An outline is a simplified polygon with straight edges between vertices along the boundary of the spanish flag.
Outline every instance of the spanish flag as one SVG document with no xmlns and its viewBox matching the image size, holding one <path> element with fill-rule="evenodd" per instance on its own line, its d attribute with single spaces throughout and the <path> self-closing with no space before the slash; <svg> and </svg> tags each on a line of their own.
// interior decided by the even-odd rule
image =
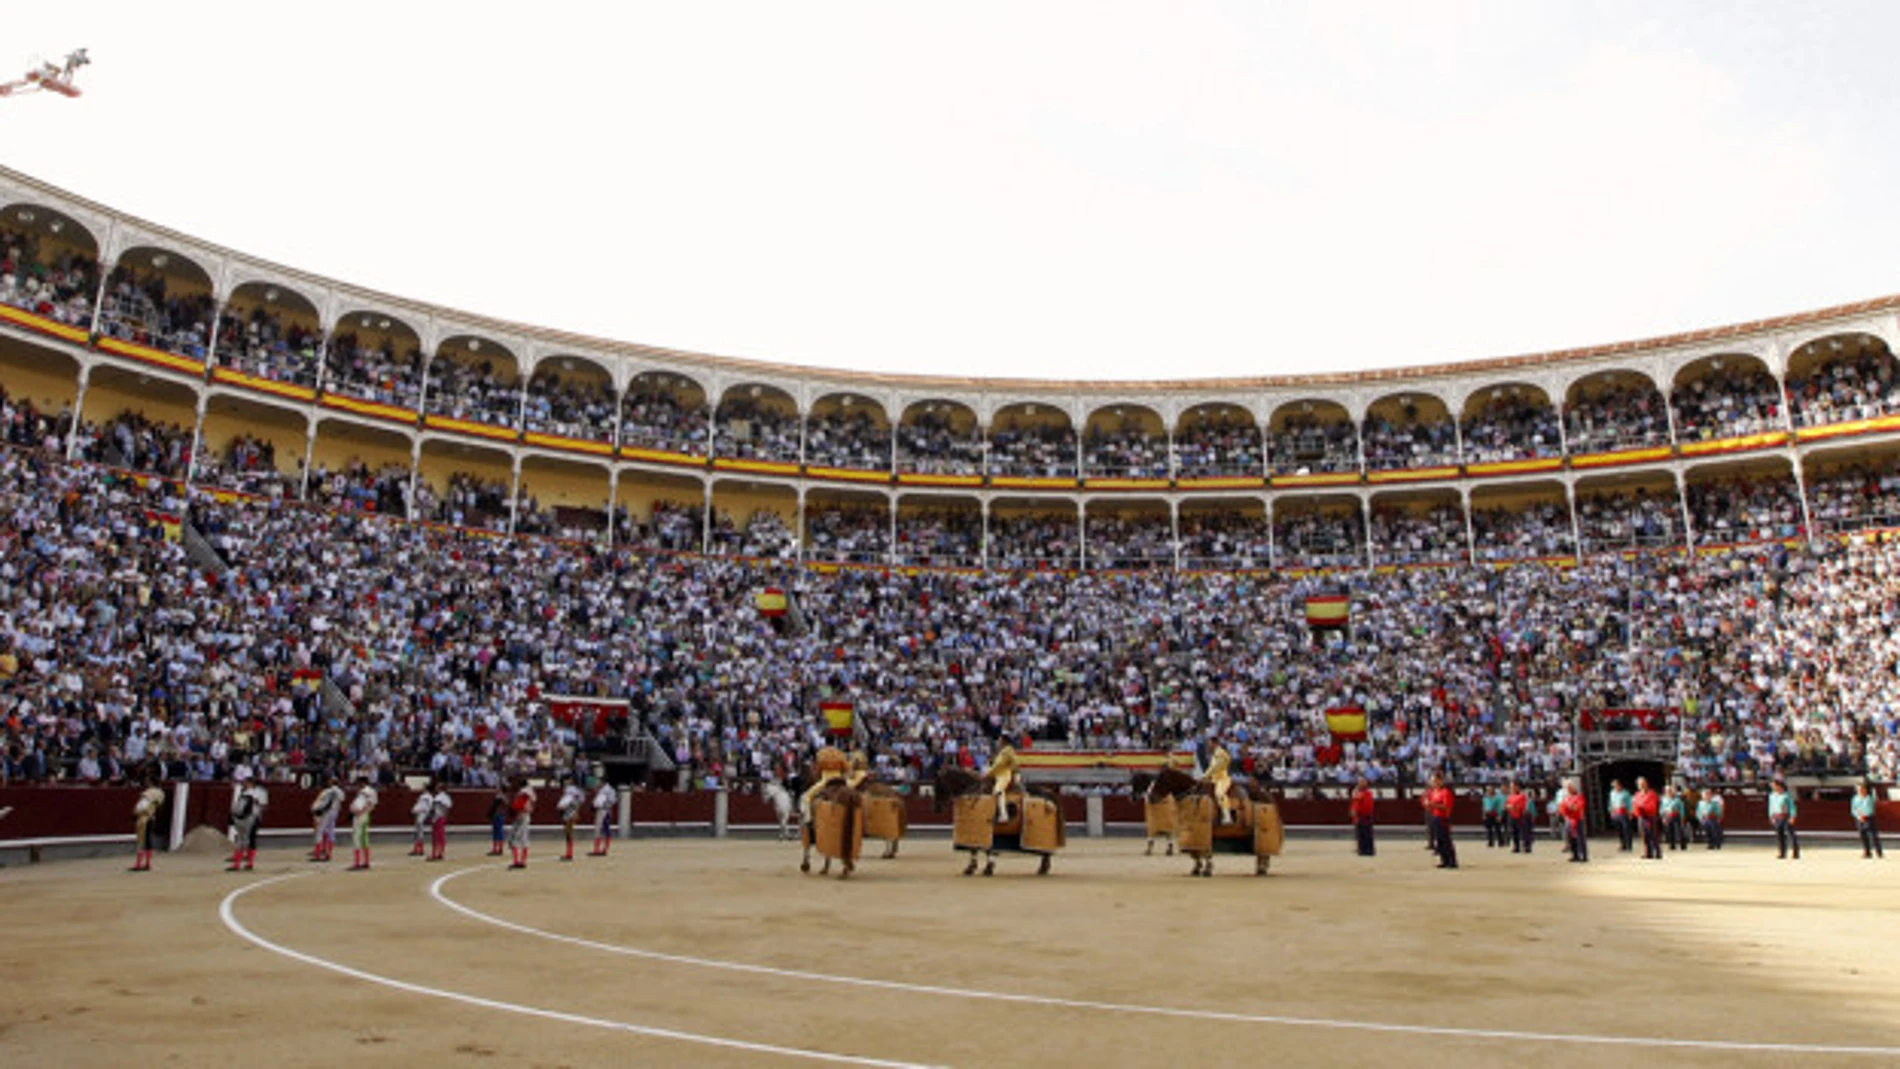
<svg viewBox="0 0 1900 1069">
<path fill-rule="evenodd" d="M 182 541 L 182 519 L 177 516 L 152 510 L 145 510 L 145 515 L 148 520 L 160 526 L 167 541 L 176 543 Z"/>
<path fill-rule="evenodd" d="M 1344 595 L 1318 595 L 1307 597 L 1305 603 L 1306 617 L 1310 628 L 1334 628 L 1347 626 L 1349 616 L 1349 599 Z"/>
<path fill-rule="evenodd" d="M 1330 707 L 1325 713 L 1328 730 L 1335 742 L 1360 740 L 1366 737 L 1367 715 L 1363 707 L 1356 706 Z"/>
<path fill-rule="evenodd" d="M 755 595 L 755 605 L 760 615 L 770 618 L 785 616 L 788 606 L 787 596 L 782 588 L 769 587 L 759 590 Z"/>
<path fill-rule="evenodd" d="M 852 732 L 854 723 L 854 706 L 851 702 L 828 701 L 820 703 L 820 709 L 828 724 L 830 732 L 835 735 L 847 735 Z"/>
</svg>

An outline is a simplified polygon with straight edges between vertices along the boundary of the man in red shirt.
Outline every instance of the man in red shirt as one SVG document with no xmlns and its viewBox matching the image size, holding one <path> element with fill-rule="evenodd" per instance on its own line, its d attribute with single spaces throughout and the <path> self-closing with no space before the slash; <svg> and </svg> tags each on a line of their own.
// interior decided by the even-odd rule
<svg viewBox="0 0 1900 1069">
<path fill-rule="evenodd" d="M 1585 821 L 1587 804 L 1578 784 L 1574 780 L 1567 782 L 1565 796 L 1558 809 L 1565 822 L 1566 845 L 1571 855 L 1570 862 L 1587 863 L 1589 859 Z"/>
<path fill-rule="evenodd" d="M 1439 859 L 1437 868 L 1446 869 L 1456 869 L 1458 865 L 1452 834 L 1451 821 L 1455 798 L 1450 788 L 1446 786 L 1441 773 L 1433 773 L 1424 802 L 1429 819 L 1430 839 Z"/>
<path fill-rule="evenodd" d="M 530 845 L 530 829 L 536 797 L 535 792 L 524 776 L 517 780 L 518 788 L 509 806 L 512 818 L 508 839 L 512 857 L 510 869 L 526 869 Z"/>
<path fill-rule="evenodd" d="M 1506 817 L 1510 826 L 1510 834 L 1513 853 L 1530 853 L 1534 835 L 1534 821 L 1529 810 L 1529 798 L 1521 784 L 1511 781 L 1505 801 Z"/>
<path fill-rule="evenodd" d="M 1646 778 L 1637 778 L 1637 791 L 1632 802 L 1632 811 L 1638 823 L 1644 847 L 1643 859 L 1663 859 L 1660 836 L 1660 798 L 1649 785 Z"/>
<path fill-rule="evenodd" d="M 1356 835 L 1358 856 L 1369 857 L 1376 855 L 1373 832 L 1374 798 L 1367 779 L 1363 776 L 1358 778 L 1350 803 L 1350 812 Z"/>
</svg>

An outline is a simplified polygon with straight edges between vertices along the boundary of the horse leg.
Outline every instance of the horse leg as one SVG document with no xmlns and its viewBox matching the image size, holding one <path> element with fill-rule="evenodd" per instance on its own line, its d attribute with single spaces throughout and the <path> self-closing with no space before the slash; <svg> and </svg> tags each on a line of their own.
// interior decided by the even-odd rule
<svg viewBox="0 0 1900 1069">
<path fill-rule="evenodd" d="M 811 868 L 810 859 L 812 845 L 808 840 L 804 845 L 803 850 L 803 854 L 800 867 L 800 871 L 804 873 L 809 873 Z"/>
<path fill-rule="evenodd" d="M 842 866 L 840 876 L 841 880 L 850 877 L 855 870 L 855 863 L 847 857 L 842 860 Z"/>
<path fill-rule="evenodd" d="M 970 851 L 968 864 L 961 874 L 964 876 L 971 876 L 976 872 L 978 859 L 976 851 Z"/>
<path fill-rule="evenodd" d="M 1256 858 L 1256 876 L 1264 876 L 1268 874 L 1268 867 L 1270 858 L 1264 856 Z"/>
<path fill-rule="evenodd" d="M 1166 856 L 1172 857 L 1175 852 L 1175 843 L 1171 837 L 1168 841 L 1166 852 Z"/>
<path fill-rule="evenodd" d="M 828 856 L 825 859 L 824 864 L 820 872 L 820 876 L 828 875 L 832 862 L 832 858 Z"/>
<path fill-rule="evenodd" d="M 1198 877 L 1201 871 L 1202 861 L 1198 856 L 1190 855 L 1193 858 L 1194 866 L 1190 874 L 1191 877 Z"/>
<path fill-rule="evenodd" d="M 1144 856 L 1152 856 L 1154 847 L 1154 837 L 1149 837 L 1147 841 Z"/>
<path fill-rule="evenodd" d="M 887 845 L 882 857 L 886 859 L 894 858 L 897 854 L 898 850 L 898 839 L 887 840 Z"/>
<path fill-rule="evenodd" d="M 1215 864 L 1214 857 L 1211 853 L 1207 857 L 1206 862 L 1201 874 L 1205 878 L 1210 878 L 1214 873 Z"/>
<path fill-rule="evenodd" d="M 993 876 L 995 865 L 995 855 L 993 851 L 986 853 L 986 861 L 982 873 L 983 876 L 988 877 Z"/>
<path fill-rule="evenodd" d="M 1039 876 L 1046 876 L 1050 871 L 1052 859 L 1051 855 L 1046 854 L 1042 856 L 1040 864 L 1036 874 Z"/>
</svg>

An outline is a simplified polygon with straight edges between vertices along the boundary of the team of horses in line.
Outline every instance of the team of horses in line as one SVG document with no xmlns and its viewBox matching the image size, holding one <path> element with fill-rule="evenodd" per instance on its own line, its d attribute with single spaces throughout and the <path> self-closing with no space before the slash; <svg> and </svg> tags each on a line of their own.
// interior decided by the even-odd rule
<svg viewBox="0 0 1900 1069">
<path fill-rule="evenodd" d="M 1164 840 L 1170 857 L 1177 849 L 1194 861 L 1190 876 L 1212 877 L 1215 855 L 1224 853 L 1253 858 L 1255 875 L 1267 875 L 1271 859 L 1284 848 L 1284 826 L 1268 791 L 1240 777 L 1217 783 L 1172 767 L 1156 773 L 1135 773 L 1131 785 L 1144 802 L 1148 855 Z M 934 778 L 932 797 L 935 811 L 953 813 L 953 847 L 969 856 L 962 874 L 993 876 L 998 855 L 1019 854 L 1038 858 L 1037 875 L 1048 875 L 1054 855 L 1067 843 L 1059 798 L 1053 791 L 1010 777 L 998 792 L 996 776 L 949 767 Z M 823 860 L 819 875 L 829 875 L 833 861 L 841 863 L 840 879 L 853 874 L 867 838 L 885 840 L 883 858 L 895 857 L 907 827 L 903 795 L 893 786 L 860 772 L 855 782 L 822 768 L 815 771 L 819 783 L 801 801 L 780 784 L 766 783 L 764 791 L 778 813 L 781 839 L 792 837 L 794 824 L 803 849 L 800 871 L 810 873 L 814 851 Z"/>
</svg>

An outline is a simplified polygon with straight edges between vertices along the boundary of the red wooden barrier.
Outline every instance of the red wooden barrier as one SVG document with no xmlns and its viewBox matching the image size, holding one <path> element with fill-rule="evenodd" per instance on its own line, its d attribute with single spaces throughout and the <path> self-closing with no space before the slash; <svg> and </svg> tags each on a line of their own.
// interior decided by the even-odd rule
<svg viewBox="0 0 1900 1069">
<path fill-rule="evenodd" d="M 136 787 L 13 786 L 0 789 L 0 808 L 11 807 L 11 814 L 0 822 L 0 841 L 131 833 Z M 634 791 L 632 801 L 633 820 L 638 825 L 712 826 L 715 792 Z M 310 824 L 309 808 L 318 791 L 284 785 L 266 785 L 270 798 L 263 822 L 266 829 L 308 829 Z M 227 783 L 192 783 L 188 795 L 186 828 L 205 825 L 221 831 L 228 825 L 232 787 Z M 1349 822 L 1345 799 L 1282 799 L 1281 818 L 1290 826 L 1346 826 Z M 1854 826 L 1847 800 L 1800 800 L 1798 826 L 1804 830 L 1852 833 Z M 1763 795 L 1729 795 L 1725 822 L 1730 831 L 1763 831 L 1769 828 Z M 404 787 L 381 788 L 372 823 L 383 828 L 409 825 L 416 792 Z M 728 797 L 728 822 L 735 825 L 774 825 L 777 816 L 768 800 L 755 793 L 741 790 Z M 456 789 L 449 820 L 452 825 L 485 825 L 492 791 Z M 1381 799 L 1376 806 L 1376 822 L 1389 826 L 1420 826 L 1423 819 L 1418 799 Z M 931 799 L 912 795 L 905 800 L 912 827 L 948 827 L 951 815 L 937 812 Z M 1103 798 L 1105 821 L 1130 825 L 1142 821 L 1141 801 L 1127 797 Z M 537 789 L 535 824 L 558 824 L 558 788 Z M 1479 799 L 1461 795 L 1453 819 L 1457 827 L 1481 826 Z M 1877 820 L 1884 834 L 1900 833 L 1900 802 L 1878 801 Z M 1065 820 L 1079 827 L 1086 819 L 1086 798 L 1072 795 L 1061 801 Z M 169 803 L 158 819 L 169 829 L 172 786 L 165 785 Z M 354 788 L 347 788 L 343 824 L 347 825 L 347 800 Z M 591 806 L 583 810 L 583 821 L 592 821 Z"/>
</svg>

